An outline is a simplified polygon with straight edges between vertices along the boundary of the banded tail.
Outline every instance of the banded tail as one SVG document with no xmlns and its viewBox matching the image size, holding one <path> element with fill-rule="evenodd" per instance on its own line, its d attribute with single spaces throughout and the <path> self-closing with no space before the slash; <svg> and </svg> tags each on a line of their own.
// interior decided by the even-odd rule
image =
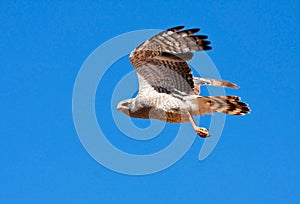
<svg viewBox="0 0 300 204">
<path fill-rule="evenodd" d="M 209 96 L 205 97 L 199 97 L 198 96 L 197 101 L 199 108 L 199 114 L 201 115 L 208 114 L 214 112 L 219 112 L 232 115 L 244 115 L 250 113 L 250 109 L 246 103 L 240 101 L 240 97 L 234 96 Z"/>
</svg>

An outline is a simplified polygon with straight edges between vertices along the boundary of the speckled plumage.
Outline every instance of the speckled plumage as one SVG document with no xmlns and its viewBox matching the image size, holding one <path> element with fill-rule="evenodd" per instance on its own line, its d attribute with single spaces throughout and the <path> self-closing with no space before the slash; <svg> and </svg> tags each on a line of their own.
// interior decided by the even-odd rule
<svg viewBox="0 0 300 204">
<path fill-rule="evenodd" d="M 201 29 L 196 29 L 182 30 L 184 26 L 178 26 L 161 32 L 147 40 L 133 50 L 130 55 L 130 61 L 137 73 L 139 82 L 139 91 L 136 98 L 123 101 L 119 103 L 118 109 L 131 117 L 140 118 L 155 118 L 163 121 L 180 123 L 183 122 L 191 122 L 196 132 L 201 136 L 209 136 L 196 126 L 191 116 L 209 114 L 213 112 L 219 112 L 236 115 L 243 115 L 251 112 L 247 104 L 240 101 L 240 97 L 230 96 L 215 96 L 202 97 L 198 95 L 200 92 L 200 85 L 206 85 L 221 86 L 233 88 L 237 88 L 239 86 L 227 81 L 194 77 L 187 61 L 192 59 L 194 51 L 211 50 L 210 43 L 205 35 L 193 35 Z"/>
</svg>

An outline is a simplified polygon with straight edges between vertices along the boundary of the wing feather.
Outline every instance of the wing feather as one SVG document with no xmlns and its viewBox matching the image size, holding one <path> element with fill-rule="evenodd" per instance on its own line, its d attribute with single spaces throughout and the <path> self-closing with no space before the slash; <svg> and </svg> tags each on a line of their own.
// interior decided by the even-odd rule
<svg viewBox="0 0 300 204">
<path fill-rule="evenodd" d="M 185 26 L 177 26 L 161 32 L 147 40 L 133 50 L 130 56 L 130 61 L 134 67 L 138 75 L 139 81 L 139 94 L 144 94 L 150 91 L 155 91 L 161 93 L 187 95 L 194 94 L 194 84 L 192 71 L 187 63 L 188 60 L 191 60 L 195 51 L 210 50 L 210 42 L 206 40 L 208 36 L 202 35 L 192 35 L 200 31 L 200 29 L 196 28 L 186 30 L 182 30 Z"/>
<path fill-rule="evenodd" d="M 193 94 L 194 88 L 194 82 L 192 72 L 190 68 L 186 62 L 156 59 L 151 59 L 144 61 L 142 65 L 140 65 L 137 71 L 139 78 L 140 87 L 139 94 L 146 93 L 151 90 L 154 90 L 160 93 L 187 95 Z"/>
</svg>

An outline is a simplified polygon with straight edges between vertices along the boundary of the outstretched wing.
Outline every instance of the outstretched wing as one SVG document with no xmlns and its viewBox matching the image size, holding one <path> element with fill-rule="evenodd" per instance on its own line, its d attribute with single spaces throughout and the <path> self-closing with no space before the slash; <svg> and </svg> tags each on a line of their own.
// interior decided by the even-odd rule
<svg viewBox="0 0 300 204">
<path fill-rule="evenodd" d="M 155 91 L 161 93 L 186 95 L 193 94 L 195 85 L 194 87 L 193 75 L 191 70 L 187 63 L 193 56 L 192 52 L 206 50 L 210 50 L 210 42 L 206 40 L 208 36 L 202 35 L 193 35 L 201 29 L 195 28 L 196 29 L 182 30 L 184 26 L 178 26 L 164 31 L 152 37 L 144 42 L 132 51 L 130 56 L 130 60 L 138 75 L 139 81 L 139 94 L 146 94 L 150 91 Z"/>
</svg>

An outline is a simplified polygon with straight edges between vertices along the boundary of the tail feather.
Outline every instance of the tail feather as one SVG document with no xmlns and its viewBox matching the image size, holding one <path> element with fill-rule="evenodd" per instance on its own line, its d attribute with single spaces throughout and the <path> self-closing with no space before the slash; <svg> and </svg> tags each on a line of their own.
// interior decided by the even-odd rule
<svg viewBox="0 0 300 204">
<path fill-rule="evenodd" d="M 240 101 L 240 97 L 234 96 L 207 96 L 205 97 L 199 97 L 197 98 L 197 102 L 199 107 L 199 111 L 200 115 L 209 114 L 213 112 L 219 112 L 232 115 L 244 115 L 250 113 L 251 110 L 248 106 L 248 104 Z"/>
</svg>

